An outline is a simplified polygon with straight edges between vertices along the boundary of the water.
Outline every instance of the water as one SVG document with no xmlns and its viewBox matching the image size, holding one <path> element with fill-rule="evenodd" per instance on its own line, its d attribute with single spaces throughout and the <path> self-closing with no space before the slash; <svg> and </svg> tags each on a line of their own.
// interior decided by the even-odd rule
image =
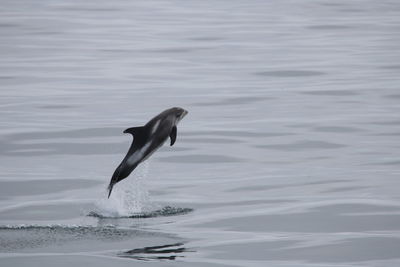
<svg viewBox="0 0 400 267">
<path fill-rule="evenodd" d="M 143 1 L 19 1 L 3 0 L 0 14 L 0 266 L 182 266 L 398 266 L 400 262 L 400 142 L 400 75 L 400 5 L 398 1 Z M 106 187 L 112 174 L 129 147 L 131 136 L 121 134 L 125 128 L 142 125 L 163 110 L 173 106 L 180 106 L 190 111 L 178 127 L 178 138 L 173 148 L 166 145 L 152 156 L 145 172 L 143 168 L 115 187 L 115 199 L 106 200 Z M 128 218 L 136 214 L 156 214 L 147 218 Z"/>
</svg>

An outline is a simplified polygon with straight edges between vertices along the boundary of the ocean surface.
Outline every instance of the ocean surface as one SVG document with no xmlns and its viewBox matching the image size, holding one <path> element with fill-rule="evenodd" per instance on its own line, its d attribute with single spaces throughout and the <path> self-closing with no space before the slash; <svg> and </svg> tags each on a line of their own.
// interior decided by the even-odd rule
<svg viewBox="0 0 400 267">
<path fill-rule="evenodd" d="M 97 266 L 192 266 L 196 267 L 255 266 L 308 267 L 400 266 L 400 1 L 346 0 L 333 1 L 323 0 L 301 1 L 279 0 L 152 1 L 2 0 L 0 11 L 0 266 Z M 178 139 L 173 147 L 166 144 L 128 178 L 116 185 L 109 201 L 105 190 L 112 174 L 129 147 L 132 137 L 121 133 L 125 128 L 142 125 L 162 111 L 173 106 L 185 107 L 189 113 L 178 126 Z"/>
</svg>

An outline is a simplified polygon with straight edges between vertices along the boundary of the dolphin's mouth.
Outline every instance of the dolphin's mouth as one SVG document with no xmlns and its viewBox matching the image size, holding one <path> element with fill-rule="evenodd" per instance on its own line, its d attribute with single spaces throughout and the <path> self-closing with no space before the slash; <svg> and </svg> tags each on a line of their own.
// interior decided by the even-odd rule
<svg viewBox="0 0 400 267">
<path fill-rule="evenodd" d="M 188 113 L 188 111 L 186 110 L 184 110 L 181 116 L 181 118 L 184 118 Z"/>
</svg>

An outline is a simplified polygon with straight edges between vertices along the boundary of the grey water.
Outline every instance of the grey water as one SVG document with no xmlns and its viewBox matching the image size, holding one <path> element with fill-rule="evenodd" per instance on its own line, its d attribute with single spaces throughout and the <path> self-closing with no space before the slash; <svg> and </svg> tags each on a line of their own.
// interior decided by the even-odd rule
<svg viewBox="0 0 400 267">
<path fill-rule="evenodd" d="M 150 1 L 2 0 L 0 13 L 0 266 L 341 266 L 400 266 L 400 2 L 387 0 L 243 1 L 154 0 Z M 127 179 L 116 186 L 111 199 L 107 199 L 106 187 L 113 172 L 130 145 L 131 137 L 121 133 L 125 128 L 142 125 L 163 110 L 179 105 L 189 111 L 178 127 L 178 137 L 174 146 L 165 145 Z"/>
</svg>

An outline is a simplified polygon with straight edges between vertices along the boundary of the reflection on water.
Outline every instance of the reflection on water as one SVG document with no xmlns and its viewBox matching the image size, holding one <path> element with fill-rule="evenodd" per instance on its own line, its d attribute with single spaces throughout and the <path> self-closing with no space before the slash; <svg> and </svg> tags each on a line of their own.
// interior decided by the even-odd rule
<svg viewBox="0 0 400 267">
<path fill-rule="evenodd" d="M 399 84 L 400 54 L 398 49 L 400 6 L 396 1 L 286 1 L 158 1 L 61 1 L 3 0 L 0 12 L 0 231 L 0 266 L 69 266 L 73 264 L 98 266 L 169 266 L 172 259 L 175 266 L 398 266 L 400 262 L 399 141 L 400 125 Z M 118 185 L 111 200 L 106 199 L 105 189 L 114 169 L 128 150 L 132 137 L 121 133 L 125 128 L 142 125 L 159 112 L 173 106 L 183 106 L 191 115 L 179 125 L 175 146 L 165 146 L 153 155 L 146 176 L 138 170 Z"/>
<path fill-rule="evenodd" d="M 118 255 L 121 257 L 147 261 L 152 259 L 155 260 L 174 260 L 178 257 L 185 257 L 181 253 L 189 251 L 185 248 L 183 243 L 174 243 L 176 244 L 171 244 L 159 246 L 145 247 L 143 248 L 133 249 L 120 254 Z"/>
</svg>

